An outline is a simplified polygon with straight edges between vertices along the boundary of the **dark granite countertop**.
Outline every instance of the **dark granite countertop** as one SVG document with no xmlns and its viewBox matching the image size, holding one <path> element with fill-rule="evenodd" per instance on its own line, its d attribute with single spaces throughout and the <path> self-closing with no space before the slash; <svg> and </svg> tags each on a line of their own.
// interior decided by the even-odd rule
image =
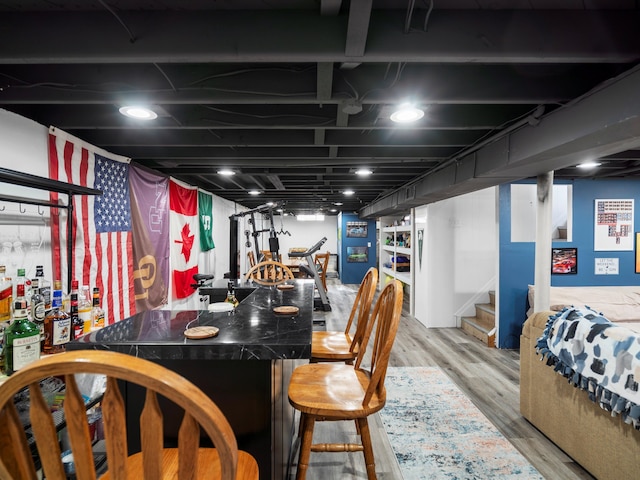
<svg viewBox="0 0 640 480">
<path fill-rule="evenodd" d="M 294 289 L 282 291 L 274 287 L 266 287 L 236 281 L 237 290 L 258 287 L 231 312 L 212 312 L 204 310 L 156 310 L 141 312 L 114 324 L 70 342 L 67 346 L 67 350 L 94 348 L 112 350 L 148 359 L 242 360 L 301 359 L 310 358 L 312 326 L 314 285 L 313 280 L 302 279 L 288 282 L 296 284 Z M 220 330 L 216 337 L 194 340 L 185 338 L 182 332 L 189 327 L 206 326 L 217 326 Z M 294 315 L 275 314 L 272 307 L 290 305 L 299 307 L 299 312 Z M 213 290 L 226 289 L 227 281 L 219 280 L 212 285 Z"/>
</svg>

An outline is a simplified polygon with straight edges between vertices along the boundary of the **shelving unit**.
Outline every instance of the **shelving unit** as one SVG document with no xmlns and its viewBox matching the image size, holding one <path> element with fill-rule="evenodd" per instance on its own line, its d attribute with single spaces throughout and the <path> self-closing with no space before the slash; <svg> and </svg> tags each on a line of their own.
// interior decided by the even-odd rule
<svg viewBox="0 0 640 480">
<path fill-rule="evenodd" d="M 413 224 L 413 212 L 410 216 L 409 221 L 403 221 L 405 215 L 390 217 L 383 217 L 380 219 L 379 240 L 380 249 L 379 268 L 381 281 L 380 284 L 382 288 L 385 284 L 388 277 L 394 278 L 405 284 L 405 292 L 409 293 L 411 314 L 413 314 L 414 280 L 415 278 L 412 263 L 412 259 L 414 252 L 414 243 L 415 235 Z M 410 260 L 409 265 L 395 264 L 391 261 L 399 256 L 406 256 Z M 405 243 L 409 239 L 409 246 L 404 245 L 399 245 L 399 238 L 402 238 Z M 391 244 L 386 244 L 387 238 L 391 238 Z M 392 262 L 392 268 L 385 265 Z"/>
</svg>

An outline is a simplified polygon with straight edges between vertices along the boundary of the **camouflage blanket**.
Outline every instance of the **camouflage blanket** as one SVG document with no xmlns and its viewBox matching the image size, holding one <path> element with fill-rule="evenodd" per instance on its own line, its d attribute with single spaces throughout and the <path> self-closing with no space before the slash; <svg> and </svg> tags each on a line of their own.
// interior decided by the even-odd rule
<svg viewBox="0 0 640 480">
<path fill-rule="evenodd" d="M 571 384 L 587 392 L 590 399 L 604 409 L 611 412 L 612 416 L 621 415 L 624 421 L 640 431 L 640 394 L 636 377 L 640 375 L 640 335 L 620 324 L 612 323 L 602 315 L 587 307 L 581 308 L 565 308 L 556 315 L 550 316 L 543 334 L 537 341 L 536 351 L 547 364 L 554 367 L 556 371 L 566 377 Z"/>
</svg>

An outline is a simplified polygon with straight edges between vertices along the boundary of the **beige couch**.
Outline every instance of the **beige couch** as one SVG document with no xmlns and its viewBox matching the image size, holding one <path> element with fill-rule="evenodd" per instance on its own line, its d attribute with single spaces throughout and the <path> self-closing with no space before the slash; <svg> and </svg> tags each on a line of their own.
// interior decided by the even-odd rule
<svg viewBox="0 0 640 480">
<path fill-rule="evenodd" d="M 640 432 L 623 422 L 620 417 L 614 417 L 589 400 L 587 393 L 570 385 L 565 378 L 541 361 L 535 350 L 536 341 L 542 334 L 549 316 L 558 312 L 548 311 L 531 314 L 525 323 L 521 337 L 520 350 L 520 410 L 524 417 L 571 457 L 599 480 L 614 480 L 640 478 Z"/>
</svg>

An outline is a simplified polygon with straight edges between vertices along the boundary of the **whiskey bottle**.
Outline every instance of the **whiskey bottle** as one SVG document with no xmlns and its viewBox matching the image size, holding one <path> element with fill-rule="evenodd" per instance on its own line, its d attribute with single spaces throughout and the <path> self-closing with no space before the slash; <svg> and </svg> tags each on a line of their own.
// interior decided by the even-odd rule
<svg viewBox="0 0 640 480">
<path fill-rule="evenodd" d="M 70 311 L 71 323 L 72 339 L 77 339 L 81 337 L 84 333 L 84 324 L 79 315 L 78 306 L 79 308 L 78 298 L 79 294 L 78 289 L 78 281 L 73 279 L 71 288 L 70 299 Z"/>
<path fill-rule="evenodd" d="M 44 302 L 44 306 L 45 310 L 50 310 L 52 307 L 52 297 L 51 282 L 44 277 L 44 271 L 42 265 L 36 265 L 36 277 L 38 277 L 39 281 L 40 294 L 43 296 Z"/>
<path fill-rule="evenodd" d="M 102 328 L 105 326 L 105 314 L 104 310 L 100 307 L 100 291 L 98 287 L 93 287 L 93 295 L 92 306 L 91 319 L 92 329 L 94 330 Z"/>
<path fill-rule="evenodd" d="M 26 299 L 24 295 L 25 289 L 25 284 L 18 284 L 16 287 L 16 299 L 14 303 L 14 318 L 9 328 L 5 330 L 4 334 L 5 374 L 10 375 L 38 359 L 40 355 L 40 331 L 37 325 L 28 320 L 28 309 Z"/>
<path fill-rule="evenodd" d="M 39 327 L 41 336 L 41 351 L 44 345 L 44 331 L 45 305 L 44 298 L 39 287 L 39 278 L 37 277 L 31 280 L 31 288 L 32 292 L 29 304 L 29 319 Z"/>
<path fill-rule="evenodd" d="M 62 290 L 54 290 L 52 297 L 52 309 L 45 315 L 44 326 L 45 336 L 43 350 L 44 354 L 60 353 L 66 350 L 66 345 L 71 339 L 71 317 L 66 313 L 62 307 Z"/>
<path fill-rule="evenodd" d="M 91 323 L 92 301 L 92 297 L 88 286 L 83 285 L 80 290 L 78 294 L 78 313 L 80 321 L 82 321 L 83 325 L 83 334 L 91 333 Z"/>
</svg>

